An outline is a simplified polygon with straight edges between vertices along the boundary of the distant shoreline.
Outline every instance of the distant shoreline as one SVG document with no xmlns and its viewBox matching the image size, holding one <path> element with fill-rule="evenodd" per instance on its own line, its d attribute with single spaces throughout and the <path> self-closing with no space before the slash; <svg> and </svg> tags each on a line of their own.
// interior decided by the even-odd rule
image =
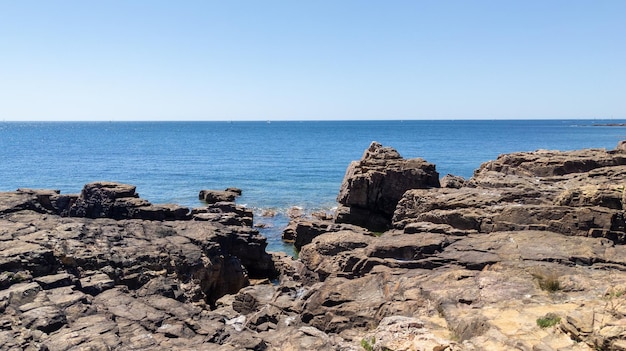
<svg viewBox="0 0 626 351">
<path fill-rule="evenodd" d="M 626 127 L 626 123 L 606 123 L 602 124 L 593 124 L 593 126 L 606 127 Z"/>
</svg>

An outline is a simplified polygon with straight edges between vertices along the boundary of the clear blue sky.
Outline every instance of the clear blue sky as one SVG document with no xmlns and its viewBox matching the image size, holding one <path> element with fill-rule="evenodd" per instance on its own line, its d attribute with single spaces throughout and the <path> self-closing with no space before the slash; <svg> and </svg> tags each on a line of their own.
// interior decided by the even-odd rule
<svg viewBox="0 0 626 351">
<path fill-rule="evenodd" d="M 315 0 L 186 1 L 122 0 L 94 1 L 0 0 L 0 120 L 234 120 L 538 118 L 626 118 L 626 0 L 419 1 Z"/>
</svg>

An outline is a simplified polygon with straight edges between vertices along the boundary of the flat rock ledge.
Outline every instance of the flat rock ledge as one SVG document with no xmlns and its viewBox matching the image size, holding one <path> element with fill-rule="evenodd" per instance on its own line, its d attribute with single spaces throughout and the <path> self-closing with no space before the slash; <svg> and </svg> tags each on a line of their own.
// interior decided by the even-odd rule
<svg viewBox="0 0 626 351">
<path fill-rule="evenodd" d="M 419 173 L 420 181 L 388 196 L 368 197 L 373 185 L 404 184 L 399 171 L 407 163 L 392 149 L 374 143 L 366 152 L 359 168 L 348 172 L 363 180 L 345 182 L 347 198 L 364 200 L 365 206 L 344 199 L 344 204 L 383 218 L 384 230 L 367 223 L 357 225 L 338 219 L 294 217 L 284 236 L 298 245 L 299 258 L 265 253 L 266 240 L 253 229 L 251 212 L 231 202 L 217 201 L 204 208 L 180 210 L 179 215 L 151 208 L 178 208 L 152 204 L 139 198 L 132 186 L 110 183 L 88 184 L 80 195 L 62 195 L 57 191 L 24 189 L 0 194 L 0 350 L 151 350 L 159 348 L 178 350 L 516 350 L 626 350 L 626 150 L 621 142 L 615 150 L 540 151 L 504 155 L 481 166 L 470 180 L 447 175 L 445 181 L 428 180 L 436 173 Z M 431 171 L 435 170 L 425 160 L 416 163 Z"/>
</svg>

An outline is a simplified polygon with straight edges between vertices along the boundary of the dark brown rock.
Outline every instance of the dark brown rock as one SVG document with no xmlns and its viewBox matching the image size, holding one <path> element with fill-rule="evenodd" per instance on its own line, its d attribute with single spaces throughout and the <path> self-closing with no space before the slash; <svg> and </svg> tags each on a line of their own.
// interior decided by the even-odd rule
<svg viewBox="0 0 626 351">
<path fill-rule="evenodd" d="M 384 230 L 388 227 L 396 205 L 407 189 L 439 187 L 439 174 L 435 171 L 435 166 L 421 159 L 403 159 L 396 150 L 389 147 L 385 147 L 374 141 L 365 152 L 361 160 L 352 162 L 346 171 L 337 200 L 341 204 L 349 208 L 351 210 L 338 213 L 337 220 L 339 222 L 361 225 L 371 230 L 378 231 Z M 381 219 L 373 220 L 374 216 Z"/>
<path fill-rule="evenodd" d="M 86 184 L 81 193 L 76 200 L 66 201 L 70 207 L 66 210 L 64 209 L 57 212 L 60 214 L 66 214 L 72 217 L 103 218 L 124 219 L 139 219 L 163 221 L 164 220 L 184 220 L 189 219 L 189 209 L 181 206 L 169 204 L 165 205 L 154 205 L 144 199 L 139 198 L 134 186 L 125 184 L 110 182 L 97 182 L 95 183 Z"/>
<path fill-rule="evenodd" d="M 199 199 L 204 201 L 209 204 L 213 204 L 219 202 L 232 202 L 238 197 L 242 194 L 241 189 L 235 188 L 228 188 L 222 191 L 218 190 L 201 190 L 199 193 Z"/>
<path fill-rule="evenodd" d="M 368 230 L 354 225 L 336 223 L 326 220 L 313 219 L 302 219 L 292 220 L 287 227 L 283 230 L 282 239 L 287 242 L 293 242 L 296 249 L 299 250 L 305 245 L 311 242 L 316 237 L 324 233 L 348 230 L 357 232 L 361 232 L 365 235 L 372 235 Z"/>
<path fill-rule="evenodd" d="M 208 221 L 215 222 L 230 226 L 247 226 L 249 227 L 253 225 L 253 212 L 241 205 L 238 205 L 232 202 L 215 202 L 217 203 L 210 204 L 206 207 L 200 208 L 195 208 L 191 211 L 190 215 L 193 220 L 202 221 Z"/>
<path fill-rule="evenodd" d="M 335 222 L 343 224 L 351 224 L 363 227 L 371 231 L 379 233 L 389 229 L 390 223 L 387 217 L 385 216 L 374 214 L 369 210 L 354 206 L 350 207 L 339 205 L 335 214 Z"/>
<path fill-rule="evenodd" d="M 122 218 L 127 217 L 127 214 L 121 213 L 121 209 L 127 207 L 123 205 L 138 206 L 146 205 L 147 201 L 139 199 L 139 203 L 128 200 L 124 201 L 125 198 L 136 199 L 138 196 L 135 191 L 136 187 L 129 185 L 119 183 L 107 182 L 97 182 L 85 185 L 79 197 L 68 212 L 70 216 L 78 217 L 99 218 Z M 116 202 L 119 198 L 121 203 L 116 206 Z"/>
<path fill-rule="evenodd" d="M 0 348 L 15 347 L 28 350 L 36 345 L 52 350 L 79 349 L 151 349 L 159 347 L 169 349 L 207 349 L 225 342 L 230 336 L 223 334 L 224 323 L 219 315 L 208 316 L 209 307 L 226 294 L 235 293 L 248 284 L 250 277 L 274 278 L 275 274 L 273 258 L 265 252 L 266 240 L 250 226 L 226 225 L 223 217 L 240 218 L 250 212 L 233 204 L 214 204 L 215 222 L 193 221 L 178 206 L 154 205 L 137 197 L 133 187 L 114 183 L 94 183 L 86 186 L 71 213 L 85 217 L 63 217 L 64 212 L 55 207 L 53 199 L 62 195 L 55 191 L 23 189 L 17 192 L 0 193 L 0 265 L 2 269 L 0 276 L 0 331 L 10 328 L 10 333 L 0 335 Z M 256 327 L 269 331 L 272 327 L 269 320 Z"/>
</svg>

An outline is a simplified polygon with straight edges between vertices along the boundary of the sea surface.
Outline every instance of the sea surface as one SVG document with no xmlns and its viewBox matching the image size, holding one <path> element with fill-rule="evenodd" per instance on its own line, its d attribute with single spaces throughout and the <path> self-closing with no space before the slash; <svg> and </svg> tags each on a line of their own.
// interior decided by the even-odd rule
<svg viewBox="0 0 626 351">
<path fill-rule="evenodd" d="M 299 207 L 305 212 L 330 211 L 336 206 L 336 197 L 347 166 L 353 160 L 358 160 L 373 140 L 395 148 L 406 158 L 420 157 L 435 164 L 441 176 L 449 173 L 469 178 L 481 163 L 494 159 L 501 153 L 542 149 L 571 150 L 585 148 L 614 148 L 620 140 L 626 139 L 626 126 L 598 126 L 607 123 L 626 123 L 622 120 L 468 120 L 421 121 L 372 121 L 162 122 L 0 122 L 0 191 L 11 191 L 21 187 L 59 189 L 63 193 L 79 193 L 85 183 L 102 180 L 123 182 L 135 185 L 140 196 L 154 203 L 175 203 L 191 207 L 203 206 L 197 196 L 201 189 L 241 188 L 244 194 L 236 201 L 254 210 L 256 223 L 268 226 L 258 230 L 268 238 L 268 250 L 292 252 L 292 247 L 281 242 L 280 235 L 288 220 L 286 213 L 290 208 Z M 260 216 L 267 210 L 275 211 L 277 216 L 269 217 Z"/>
</svg>

